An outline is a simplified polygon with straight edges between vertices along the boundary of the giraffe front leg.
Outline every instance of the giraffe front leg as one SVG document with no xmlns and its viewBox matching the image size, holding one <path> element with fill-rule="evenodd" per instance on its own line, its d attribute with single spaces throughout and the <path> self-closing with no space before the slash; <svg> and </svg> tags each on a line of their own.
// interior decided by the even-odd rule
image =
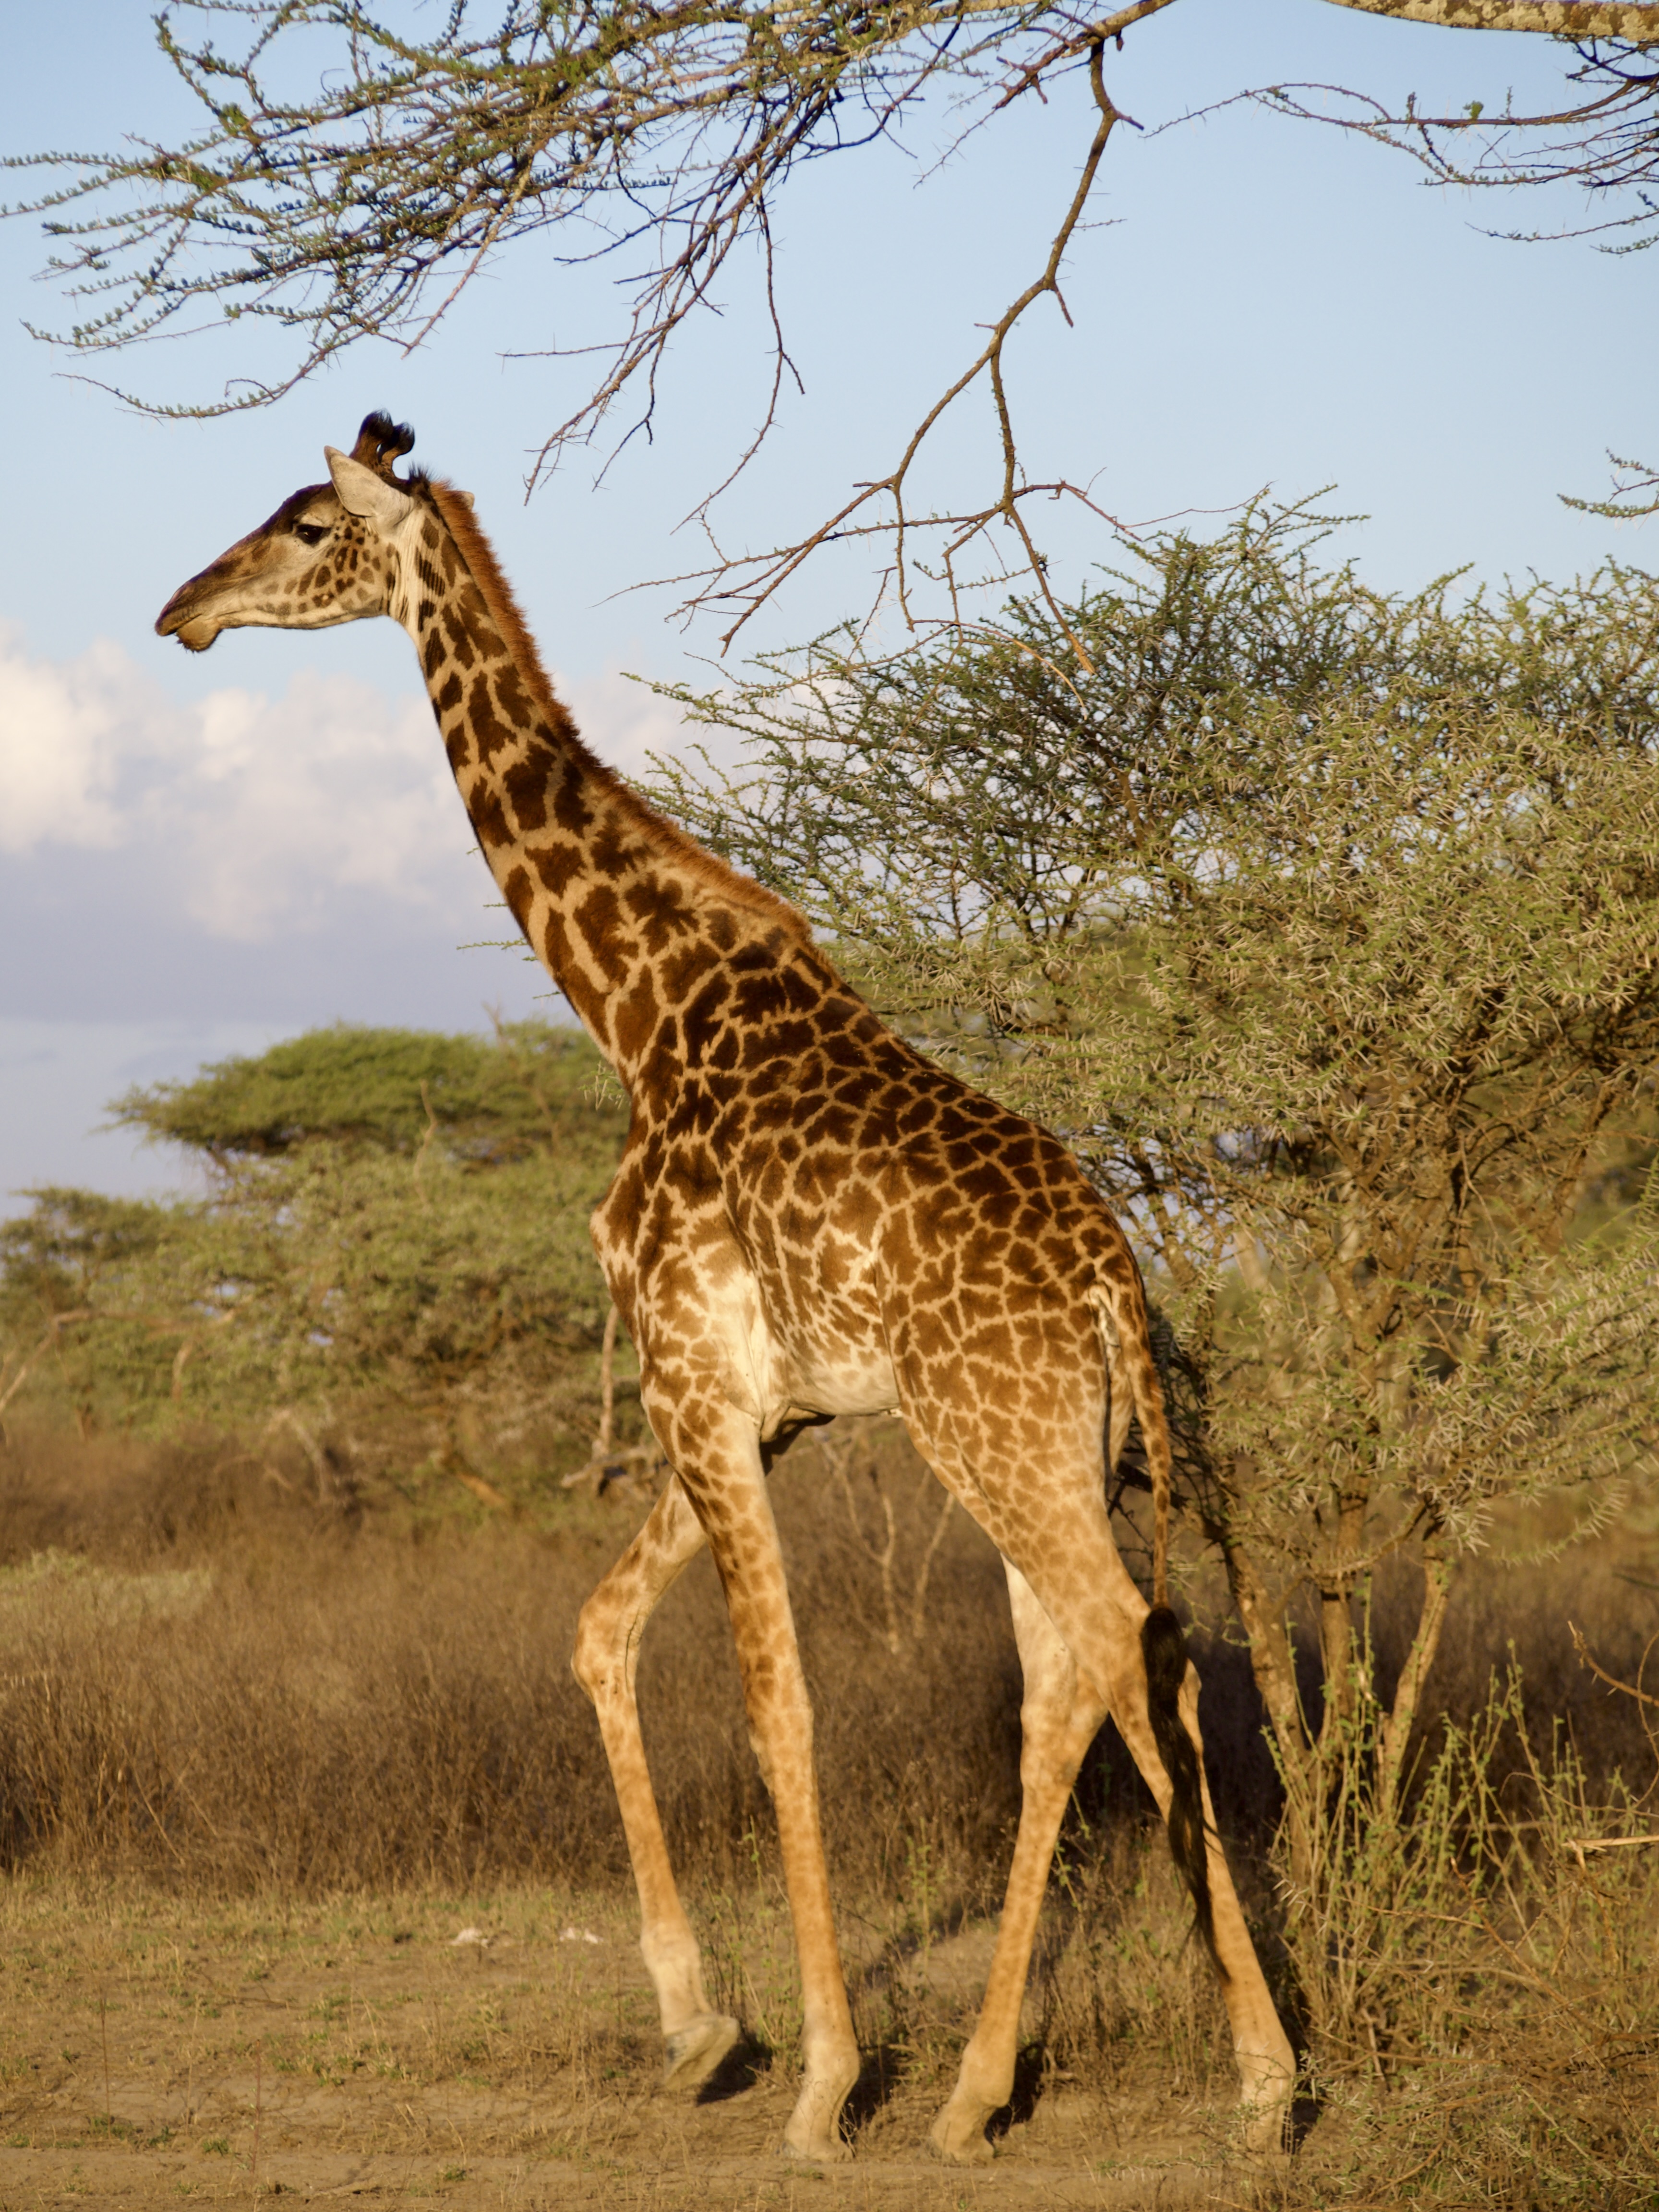
<svg viewBox="0 0 1659 2212">
<path fill-rule="evenodd" d="M 822 1836 L 812 1740 L 813 1723 L 755 1423 L 730 1404 L 716 1376 L 659 1398 L 649 1380 L 645 1386 L 651 1425 L 669 1449 L 711 1547 L 726 1594 L 743 1683 L 751 1744 L 774 1803 L 800 1973 L 804 2014 L 802 2083 L 781 2145 L 785 2154 L 818 2163 L 841 2161 L 851 2154 L 838 2130 L 842 2108 L 859 2075 L 860 2063 L 836 1940 Z"/>
<path fill-rule="evenodd" d="M 640 1642 L 653 1606 L 703 1544 L 703 1532 L 677 1478 L 672 1478 L 637 1536 L 582 1609 L 572 1661 L 573 1671 L 594 1704 L 617 1797 L 641 1908 L 641 1952 L 655 1987 L 665 2045 L 666 2086 L 692 2092 L 709 2078 L 738 2039 L 738 2021 L 713 2009 L 704 1990 L 700 1950 L 678 1893 L 646 1759 L 636 1706 L 635 1678 Z"/>
<path fill-rule="evenodd" d="M 1035 1936 L 1061 1819 L 1082 1759 L 1106 1712 L 1105 1699 L 1079 1673 L 1072 1655 L 1018 1571 L 1005 1561 L 1024 1685 L 1022 1709 L 1021 1814 L 998 1938 L 980 2017 L 963 2055 L 955 2090 L 934 2121 L 929 2140 L 939 2156 L 957 2163 L 983 2163 L 993 2154 L 984 2130 L 992 2115 L 1007 2103 L 1013 2087 L 1019 2018 Z"/>
</svg>

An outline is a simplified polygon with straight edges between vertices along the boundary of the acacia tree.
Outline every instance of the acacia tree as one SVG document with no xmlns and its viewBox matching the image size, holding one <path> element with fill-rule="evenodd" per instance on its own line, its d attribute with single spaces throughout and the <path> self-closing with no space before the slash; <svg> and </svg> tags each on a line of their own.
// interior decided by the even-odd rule
<svg viewBox="0 0 1659 2212">
<path fill-rule="evenodd" d="M 1659 587 L 1640 574 L 1610 568 L 1588 586 L 1460 599 L 1447 584 L 1400 599 L 1322 567 L 1306 514 L 1258 512 L 1213 544 L 1170 535 L 1066 614 L 1093 664 L 1085 675 L 1046 610 L 1016 605 L 1001 631 L 869 665 L 846 633 L 775 661 L 729 693 L 673 693 L 691 714 L 749 739 L 746 769 L 662 768 L 661 798 L 728 857 L 802 902 L 859 982 L 896 1024 L 1067 1138 L 1137 1238 L 1169 1322 L 1167 1375 L 1183 1437 L 1186 1513 L 1223 1559 L 1286 1780 L 1291 1867 L 1305 1891 L 1328 1860 L 1333 1780 L 1360 1755 L 1367 1822 L 1389 1831 L 1455 1567 L 1487 1538 L 1499 1505 L 1567 1496 L 1590 1527 L 1659 1446 L 1650 1363 L 1659 1323 L 1659 1214 L 1646 1199 L 1587 1214 L 1586 1182 L 1606 1164 L 1628 1173 L 1651 1135 L 1659 1021 Z M 1421 1565 L 1422 1599 L 1394 1681 L 1382 1679 L 1370 1638 L 1370 1595 L 1379 1566 L 1403 1551 Z M 1325 1692 L 1312 1712 L 1297 1692 L 1296 1621 L 1312 1605 Z"/>
<path fill-rule="evenodd" d="M 382 14 L 352 0 L 175 0 L 156 17 L 159 46 L 204 110 L 201 131 L 173 147 L 139 138 L 116 155 L 62 152 L 33 158 L 64 180 L 32 202 L 58 243 L 53 267 L 78 305 L 67 342 L 93 357 L 220 314 L 276 327 L 295 342 L 290 367 L 186 413 L 264 404 L 366 337 L 422 343 L 484 264 L 515 240 L 547 232 L 566 264 L 622 256 L 623 316 L 588 346 L 599 369 L 584 398 L 545 437 L 536 474 L 623 414 L 623 435 L 650 420 L 672 340 L 746 244 L 760 249 L 775 337 L 771 406 L 738 471 L 763 441 L 792 367 L 772 286 L 772 209 L 798 167 L 892 134 L 939 88 L 960 96 L 964 133 L 1081 71 L 1090 87 L 1076 182 L 1021 287 L 902 445 L 831 513 L 770 548 L 730 555 L 709 531 L 710 564 L 686 578 L 687 604 L 720 612 L 725 641 L 824 542 L 863 537 L 886 553 L 907 615 L 920 556 L 956 592 L 977 565 L 1027 567 L 1054 619 L 1064 623 L 1027 518 L 1034 501 L 1059 496 L 1094 507 L 1085 486 L 1029 480 L 1022 467 L 1006 359 L 1011 333 L 1043 298 L 1065 309 L 1060 275 L 1120 116 L 1108 82 L 1114 51 L 1176 0 L 1139 0 L 1098 13 L 1058 0 L 830 0 L 808 9 L 794 0 L 451 0 L 434 31 L 396 1 Z M 1476 99 L 1450 116 L 1392 112 L 1359 93 L 1279 84 L 1242 95 L 1406 146 L 1444 180 L 1585 185 L 1634 243 L 1653 237 L 1659 8 L 1652 0 L 1338 0 L 1338 4 L 1430 26 L 1540 33 L 1565 42 L 1569 77 L 1559 109 L 1537 116 Z M 919 507 L 912 490 L 919 456 L 945 416 L 969 392 L 988 398 L 994 460 L 981 489 L 945 510 Z"/>
<path fill-rule="evenodd" d="M 66 1396 L 86 1418 L 149 1429 L 200 1421 L 299 1444 L 326 1492 L 328 1434 L 373 1437 L 380 1460 L 432 1461 L 493 1503 L 502 1501 L 476 1465 L 590 1422 L 598 1353 L 609 1302 L 587 1237 L 586 1215 L 614 1170 L 625 1119 L 598 1087 L 603 1064 L 579 1031 L 506 1024 L 493 1043 L 474 1037 L 342 1027 L 315 1032 L 179 1082 L 143 1088 L 116 1102 L 117 1119 L 191 1154 L 208 1183 L 204 1198 L 170 1202 L 116 1200 L 83 1191 L 40 1190 L 29 1211 L 0 1225 L 0 1393 Z"/>
</svg>

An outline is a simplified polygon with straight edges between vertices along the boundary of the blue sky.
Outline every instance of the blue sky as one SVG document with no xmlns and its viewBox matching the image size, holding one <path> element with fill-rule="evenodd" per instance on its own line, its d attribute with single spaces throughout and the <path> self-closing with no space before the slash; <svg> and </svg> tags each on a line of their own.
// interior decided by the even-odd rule
<svg viewBox="0 0 1659 2212">
<path fill-rule="evenodd" d="M 333 1018 L 465 1026 L 538 1004 L 539 975 L 514 954 L 461 948 L 501 932 L 400 634 L 386 623 L 304 636 L 234 633 L 198 661 L 152 635 L 153 615 L 175 585 L 266 514 L 378 404 L 416 425 L 420 459 L 469 487 L 591 740 L 625 767 L 679 743 L 676 719 L 626 673 L 677 678 L 716 650 L 713 629 L 672 626 L 672 593 L 629 588 L 699 557 L 681 519 L 745 443 L 762 402 L 761 306 L 752 264 L 732 270 L 714 316 L 678 347 L 653 440 L 632 443 L 600 483 L 580 457 L 526 503 L 526 459 L 571 402 L 575 367 L 507 356 L 593 338 L 617 309 L 609 271 L 563 271 L 535 244 L 503 256 L 420 354 L 366 349 L 270 410 L 213 422 L 159 424 L 126 410 L 21 325 L 71 319 L 48 283 L 38 223 L 0 225 L 0 369 L 9 404 L 10 527 L 0 544 L 0 1193 L 46 1179 L 140 1189 L 176 1180 L 177 1163 L 92 1130 L 113 1092 Z M 1518 246 L 1481 228 L 1571 222 L 1576 200 L 1434 192 L 1401 156 L 1246 106 L 1155 129 L 1246 85 L 1314 78 L 1449 106 L 1556 98 L 1561 64 L 1548 42 L 1388 24 L 1316 0 L 1182 0 L 1131 35 L 1108 77 L 1119 105 L 1148 128 L 1114 137 L 1095 216 L 1065 276 L 1074 329 L 1042 303 L 1014 344 L 1014 386 L 1031 472 L 1092 479 L 1100 501 L 1127 522 L 1334 485 L 1333 506 L 1370 518 L 1341 539 L 1376 584 L 1407 586 L 1466 562 L 1485 578 L 1659 558 L 1659 525 L 1616 525 L 1567 511 L 1556 495 L 1605 488 L 1604 449 L 1659 455 L 1657 257 L 1607 258 L 1582 242 Z M 1041 258 L 1086 145 L 1090 122 L 1077 88 L 1007 115 L 939 165 L 954 126 L 943 106 L 914 123 L 905 144 L 816 164 L 779 208 L 780 302 L 805 387 L 725 513 L 728 544 L 791 537 L 892 460 L 910 425 Z M 187 111 L 130 0 L 86 0 L 9 26 L 0 143 L 16 153 L 175 132 Z M 808 571 L 751 633 L 755 649 L 805 638 L 869 601 L 870 559 L 854 548 Z M 106 366 L 150 394 L 197 398 L 251 365 L 240 332 L 162 343 Z M 946 426 L 930 480 L 941 497 L 967 500 L 994 465 L 988 412 L 975 398 Z M 1056 574 L 1074 587 L 1110 546 L 1055 519 Z"/>
</svg>

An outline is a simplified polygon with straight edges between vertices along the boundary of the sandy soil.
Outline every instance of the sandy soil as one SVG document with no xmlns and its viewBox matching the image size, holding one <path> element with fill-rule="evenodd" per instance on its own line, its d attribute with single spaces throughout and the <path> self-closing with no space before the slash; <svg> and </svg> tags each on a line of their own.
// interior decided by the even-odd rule
<svg viewBox="0 0 1659 2212">
<path fill-rule="evenodd" d="M 750 1924 L 736 1968 L 753 1984 L 750 2011 L 777 2019 L 779 2057 L 740 2051 L 697 2103 L 659 2093 L 651 1994 L 626 1920 L 612 1907 L 532 1899 L 268 1911 L 190 1906 L 116 1896 L 75 1900 L 16 1889 L 3 1902 L 3 2019 L 0 2021 L 0 2212 L 71 2204 L 128 2207 L 368 2197 L 465 2207 L 836 2208 L 965 2212 L 971 2207 L 1240 2205 L 1251 2191 L 1219 2152 L 1226 2115 L 1152 2084 L 1108 2099 L 1064 2083 L 1024 2083 L 988 2169 L 945 2170 L 924 2154 L 926 2127 L 943 2091 L 913 2053 L 876 2053 L 854 2100 L 852 2162 L 824 2172 L 791 2167 L 776 2153 L 789 2106 L 787 1953 L 779 1927 Z M 989 1933 L 970 1929 L 926 1962 L 938 1991 L 980 1976 Z"/>
</svg>

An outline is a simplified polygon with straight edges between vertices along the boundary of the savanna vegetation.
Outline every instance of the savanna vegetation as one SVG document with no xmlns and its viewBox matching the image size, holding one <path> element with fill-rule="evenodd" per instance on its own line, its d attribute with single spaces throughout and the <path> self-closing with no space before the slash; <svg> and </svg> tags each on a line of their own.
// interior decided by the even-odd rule
<svg viewBox="0 0 1659 2212">
<path fill-rule="evenodd" d="M 608 1299 L 586 1234 L 586 1216 L 610 1179 L 626 1124 L 625 1102 L 581 1033 L 534 1023 L 500 1028 L 492 1039 L 338 1028 L 113 1102 L 116 1120 L 183 1151 L 204 1194 L 171 1202 L 114 1200 L 82 1190 L 44 1189 L 0 1233 L 0 1324 L 7 1331 L 0 1405 L 25 1391 L 93 1429 L 149 1435 L 204 1423 L 246 1433 L 273 1472 L 297 1450 L 322 1486 L 351 1489 L 368 1473 L 441 1467 L 477 1486 L 482 1463 L 554 1465 L 575 1436 L 590 1434 Z"/>
<path fill-rule="evenodd" d="M 751 739 L 744 769 L 664 769 L 661 796 L 697 833 L 802 902 L 889 1018 L 1065 1135 L 1131 1229 L 1146 1268 L 1180 1437 L 1180 1574 L 1200 1668 L 1218 1807 L 1306 2067 L 1312 2132 L 1284 2188 L 1297 2203 L 1646 2204 L 1659 2166 L 1659 1852 L 1651 1851 L 1659 1599 L 1654 1075 L 1659 1062 L 1659 596 L 1639 572 L 1613 569 L 1574 588 L 1386 596 L 1326 563 L 1310 516 L 1258 511 L 1216 538 L 1142 544 L 1060 621 L 1018 605 L 997 635 L 877 661 L 836 635 L 684 706 Z M 198 1195 L 164 1206 L 44 1191 L 1 1232 L 5 1574 L 0 1584 L 0 1838 L 15 1886 L 111 1883 L 192 1913 L 214 1899 L 374 1915 L 391 1899 L 550 1897 L 622 1928 L 627 1876 L 595 1728 L 564 1667 L 579 1603 L 640 1515 L 652 1480 L 622 1347 L 612 1374 L 617 1481 L 597 1455 L 606 1303 L 583 1228 L 622 1136 L 621 1106 L 574 1034 L 537 1026 L 474 1040 L 334 1030 L 118 1101 L 119 1115 L 195 1161 Z M 995 1558 L 886 1425 L 842 1425 L 797 1445 L 775 1477 L 871 2076 L 854 2122 L 871 2154 L 907 2148 L 964 2034 L 1017 1810 L 1018 1677 Z M 1223 2130 L 1231 2057 L 1139 1784 L 1108 1732 L 1079 1780 L 1030 2001 L 1010 2172 L 1068 2100 L 1121 2160 Z M 644 1648 L 641 1698 L 668 1826 L 761 2086 L 792 2063 L 794 2013 L 764 1798 L 748 1750 L 716 1584 L 705 1560 L 672 1594 Z M 647 2080 L 649 2022 L 623 2007 L 601 2035 L 572 1982 L 568 2035 L 526 1998 L 480 2079 Z M 1133 1443 L 1114 1506 L 1131 1565 L 1144 1556 Z M 454 2075 L 438 2039 L 388 2060 L 426 2084 Z"/>
<path fill-rule="evenodd" d="M 1622 2207 L 1658 2202 L 1655 1711 L 1644 1668 L 1659 1593 L 1652 1349 L 1659 1321 L 1653 1076 L 1659 1062 L 1658 602 L 1649 578 L 1471 597 L 1455 581 L 1407 599 L 1323 568 L 1304 517 L 1260 512 L 1217 542 L 1147 540 L 1066 599 L 1037 538 L 1046 505 L 1088 514 L 1091 486 L 1023 462 L 1011 346 L 1043 303 L 1125 123 L 1111 90 L 1115 58 L 1174 0 L 1099 12 L 954 0 L 888 9 L 550 4 L 374 13 L 344 0 L 201 0 L 162 9 L 156 39 L 196 120 L 23 163 L 73 303 L 70 347 L 100 356 L 222 316 L 239 328 L 238 381 L 201 405 L 161 392 L 163 414 L 266 404 L 367 336 L 416 346 L 482 270 L 538 234 L 556 261 L 612 258 L 621 302 L 563 343 L 585 367 L 547 422 L 536 471 L 650 422 L 677 337 L 750 258 L 765 292 L 770 401 L 735 470 L 712 469 L 704 520 L 763 445 L 793 368 L 773 285 L 775 212 L 799 166 L 896 134 L 942 94 L 968 130 L 1053 100 L 1076 151 L 1024 283 L 829 510 L 678 579 L 728 641 L 823 545 L 878 544 L 911 645 L 873 659 L 858 629 L 682 703 L 754 742 L 739 776 L 680 763 L 666 803 L 726 853 L 805 904 L 851 974 L 908 1031 L 1066 1134 L 1138 1241 L 1162 1315 L 1166 1377 L 1181 1428 L 1183 1591 L 1204 1674 L 1219 1812 L 1243 1874 L 1318 2119 L 1284 2189 L 1296 2203 Z M 568 2175 L 572 2202 L 732 2202 L 682 2179 L 743 2131 L 691 2136 L 632 2117 L 654 2054 L 636 1979 L 611 1970 L 625 1913 L 618 1834 L 590 1719 L 563 1669 L 576 1605 L 641 1509 L 652 1465 L 582 1228 L 620 1136 L 620 1108 L 580 1042 L 551 1028 L 502 1030 L 491 1042 L 343 1030 L 133 1097 L 117 1110 L 194 1162 L 193 1196 L 167 1205 L 34 1193 L 0 1234 L 0 1838 L 11 1948 L 2 2046 L 12 2152 L 184 2147 L 197 2162 L 168 2185 L 210 2194 L 260 2180 L 260 2113 L 295 2082 L 404 2163 L 394 2185 L 441 2194 L 510 2150 L 517 2178 L 491 2170 L 490 2202 L 525 2197 L 524 2154 Z M 866 2154 L 908 2148 L 948 2075 L 972 2003 L 1017 1789 L 1018 1677 L 994 1562 L 889 1431 L 799 1445 L 778 1477 L 781 1518 L 821 1719 L 831 1844 L 870 2076 L 853 2106 Z M 1214 2143 L 1231 2070 L 1144 1800 L 1109 1740 L 1087 1762 L 1063 1844 L 1008 2140 L 1004 2191 L 1058 2202 L 1056 2147 L 1086 2202 L 1164 2191 L 1143 2177 L 1148 2145 Z M 1581 224 L 1617 247 L 1650 242 L 1655 12 L 1638 0 L 1342 0 L 1429 29 L 1528 29 L 1563 41 L 1548 112 L 1522 114 L 1481 69 L 1452 114 L 1359 88 L 1260 86 L 1261 105 L 1407 152 L 1438 182 L 1586 187 Z M 741 2014 L 763 2096 L 794 2049 L 795 1994 L 708 1565 L 671 1597 L 642 1668 L 649 1732 L 674 1844 L 703 1915 L 720 2001 Z M 969 477 L 938 483 L 934 434 L 960 399 L 980 406 L 988 441 Z M 1630 461 L 1603 512 L 1650 509 L 1653 471 Z M 970 613 L 1023 574 L 1032 599 L 982 628 Z M 1126 1552 L 1139 1556 L 1133 1453 L 1116 1499 Z M 447 1949 L 461 1916 L 482 1923 L 463 1970 Z"/>
</svg>

